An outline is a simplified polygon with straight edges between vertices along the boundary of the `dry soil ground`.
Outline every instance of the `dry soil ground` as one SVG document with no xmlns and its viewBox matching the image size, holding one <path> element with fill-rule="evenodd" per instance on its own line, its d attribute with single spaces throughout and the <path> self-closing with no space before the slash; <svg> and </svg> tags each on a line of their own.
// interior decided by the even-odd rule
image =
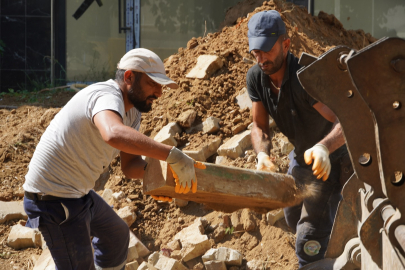
<svg viewBox="0 0 405 270">
<path fill-rule="evenodd" d="M 317 16 L 312 16 L 304 9 L 282 1 L 270 1 L 266 2 L 246 0 L 228 11 L 223 28 L 218 32 L 191 39 L 185 48 L 179 48 L 178 53 L 164 60 L 168 75 L 182 86 L 177 91 L 165 89 L 162 97 L 155 103 L 151 112 L 143 115 L 141 131 L 152 138 L 165 124 L 175 121 L 184 110 L 193 109 L 197 112 L 195 126 L 211 115 L 221 119 L 221 131 L 212 135 L 204 135 L 199 132 L 188 134 L 184 132 L 176 137 L 180 147 L 187 149 L 194 149 L 215 137 L 220 137 L 225 141 L 232 137 L 232 127 L 242 122 L 246 127 L 251 121 L 250 109 L 240 110 L 234 99 L 245 85 L 246 71 L 253 65 L 242 59 L 253 59 L 248 51 L 247 22 L 253 13 L 264 10 L 275 9 L 281 13 L 287 27 L 287 31 L 292 43 L 291 52 L 298 57 L 303 52 L 318 56 L 334 46 L 345 45 L 355 49 L 360 49 L 376 40 L 361 30 L 345 30 L 337 19 L 332 15 L 321 13 Z M 41 136 L 51 120 L 64 104 L 73 96 L 74 92 L 60 90 L 29 95 L 36 98 L 36 102 L 27 104 L 28 98 L 20 95 L 0 95 L 0 105 L 16 105 L 17 109 L 0 109 L 0 201 L 22 200 L 22 186 L 30 159 Z M 130 228 L 150 250 L 157 251 L 164 247 L 180 229 L 188 225 L 197 217 L 205 217 L 215 229 L 216 224 L 223 223 L 226 213 L 211 210 L 202 205 L 190 202 L 188 206 L 179 209 L 172 203 L 159 203 L 142 193 L 142 180 L 125 179 L 119 167 L 121 161 L 117 158 L 111 163 L 110 176 L 106 186 L 116 192 L 122 190 L 132 202 L 123 201 L 115 204 L 116 209 L 130 203 L 137 215 L 137 220 Z M 295 239 L 283 220 L 273 226 L 267 225 L 264 216 L 245 209 L 241 213 L 242 219 L 247 219 L 257 225 L 251 230 L 227 234 L 216 231 L 208 232 L 214 247 L 226 246 L 238 250 L 244 255 L 244 263 L 253 260 L 261 260 L 266 269 L 297 269 L 298 265 L 294 252 Z M 13 250 L 6 245 L 6 240 L 11 227 L 17 220 L 0 225 L 0 269 L 32 269 L 32 255 L 39 255 L 42 251 L 38 249 Z M 187 79 L 185 76 L 195 64 L 198 56 L 204 54 L 212 54 L 220 56 L 226 64 L 207 80 Z M 285 172 L 288 165 L 288 158 L 280 152 L 279 145 L 281 134 L 274 128 L 272 158 L 279 166 L 281 172 Z M 229 159 L 227 165 L 254 169 L 255 163 L 247 160 L 249 155 L 233 160 Z M 11 252 L 11 257 L 4 256 L 7 252 Z M 215 155 L 207 161 L 214 162 Z"/>
</svg>

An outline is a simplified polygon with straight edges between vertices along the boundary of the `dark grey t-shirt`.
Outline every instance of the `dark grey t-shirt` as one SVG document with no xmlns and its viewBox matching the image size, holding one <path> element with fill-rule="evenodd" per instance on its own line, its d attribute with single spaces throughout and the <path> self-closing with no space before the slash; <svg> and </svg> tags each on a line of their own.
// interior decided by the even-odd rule
<svg viewBox="0 0 405 270">
<path fill-rule="evenodd" d="M 296 160 L 300 166 L 306 166 L 304 159 L 304 152 L 308 149 L 312 147 L 327 135 L 331 130 L 333 124 L 325 119 L 313 106 L 317 101 L 308 94 L 302 87 L 297 77 L 296 73 L 301 67 L 298 63 L 298 59 L 289 53 L 287 57 L 287 65 L 282 84 L 278 96 L 272 92 L 270 88 L 270 79 L 268 75 L 264 74 L 258 65 L 253 66 L 247 73 L 247 87 L 250 98 L 254 102 L 261 101 L 269 114 L 273 118 L 280 130 L 289 140 L 295 147 Z M 345 146 L 343 146 L 335 151 L 331 157 L 331 162 L 334 162 L 335 157 L 340 157 L 345 151 Z"/>
</svg>

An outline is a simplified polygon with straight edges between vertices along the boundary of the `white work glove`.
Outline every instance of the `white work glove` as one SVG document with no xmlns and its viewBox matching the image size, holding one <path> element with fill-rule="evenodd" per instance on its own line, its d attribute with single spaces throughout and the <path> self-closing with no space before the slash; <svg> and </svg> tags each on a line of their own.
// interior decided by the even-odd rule
<svg viewBox="0 0 405 270">
<path fill-rule="evenodd" d="M 314 160 L 313 167 L 312 165 L 313 174 L 317 176 L 317 179 L 323 178 L 321 179 L 325 182 L 328 178 L 330 173 L 331 167 L 329 156 L 329 151 L 327 147 L 325 145 L 321 144 L 316 144 L 316 145 L 309 149 L 305 151 L 304 155 L 304 159 L 307 165 L 312 164 L 312 160 Z"/>
<path fill-rule="evenodd" d="M 270 156 L 264 152 L 259 152 L 257 156 L 258 160 L 257 159 L 257 164 L 256 166 L 257 170 L 267 171 L 270 172 L 274 172 L 278 171 L 278 167 L 270 160 Z"/>
<path fill-rule="evenodd" d="M 172 171 L 176 183 L 175 190 L 176 193 L 188 193 L 191 189 L 194 194 L 197 190 L 197 179 L 195 173 L 195 167 L 200 169 L 204 169 L 207 167 L 203 163 L 194 161 L 194 160 L 174 146 L 170 152 L 166 160 L 169 166 Z"/>
</svg>

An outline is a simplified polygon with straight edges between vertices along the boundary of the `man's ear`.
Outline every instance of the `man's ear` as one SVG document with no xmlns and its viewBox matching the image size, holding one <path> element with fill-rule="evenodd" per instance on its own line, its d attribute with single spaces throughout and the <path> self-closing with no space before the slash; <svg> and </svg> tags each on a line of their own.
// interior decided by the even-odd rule
<svg viewBox="0 0 405 270">
<path fill-rule="evenodd" d="M 124 74 L 124 81 L 126 84 L 131 85 L 132 83 L 131 81 L 133 74 L 131 70 L 126 70 Z"/>
<path fill-rule="evenodd" d="M 283 42 L 283 53 L 286 54 L 287 54 L 287 53 L 290 48 L 291 42 L 290 38 L 286 38 Z"/>
</svg>

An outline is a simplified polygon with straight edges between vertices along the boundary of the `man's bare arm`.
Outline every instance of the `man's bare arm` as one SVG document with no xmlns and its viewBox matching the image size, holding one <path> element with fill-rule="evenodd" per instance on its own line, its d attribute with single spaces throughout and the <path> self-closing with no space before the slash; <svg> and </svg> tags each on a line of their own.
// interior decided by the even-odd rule
<svg viewBox="0 0 405 270">
<path fill-rule="evenodd" d="M 251 138 L 254 149 L 256 153 L 263 152 L 269 155 L 271 147 L 271 143 L 269 131 L 269 117 L 267 112 L 262 102 L 253 102 L 252 108 L 253 122 L 253 126 L 251 134 Z"/>
<path fill-rule="evenodd" d="M 121 117 L 117 112 L 106 110 L 98 113 L 94 116 L 93 120 L 101 135 L 104 141 L 111 146 L 121 151 L 129 154 L 141 156 L 142 155 L 165 161 L 172 147 L 155 141 L 134 129 L 124 125 Z"/>
<path fill-rule="evenodd" d="M 327 120 L 333 123 L 334 123 L 331 130 L 329 134 L 322 139 L 319 143 L 324 145 L 328 148 L 329 152 L 330 153 L 335 152 L 334 151 L 346 143 L 345 142 L 341 125 L 335 114 L 325 105 L 323 103 L 317 102 L 313 107 Z"/>
</svg>

